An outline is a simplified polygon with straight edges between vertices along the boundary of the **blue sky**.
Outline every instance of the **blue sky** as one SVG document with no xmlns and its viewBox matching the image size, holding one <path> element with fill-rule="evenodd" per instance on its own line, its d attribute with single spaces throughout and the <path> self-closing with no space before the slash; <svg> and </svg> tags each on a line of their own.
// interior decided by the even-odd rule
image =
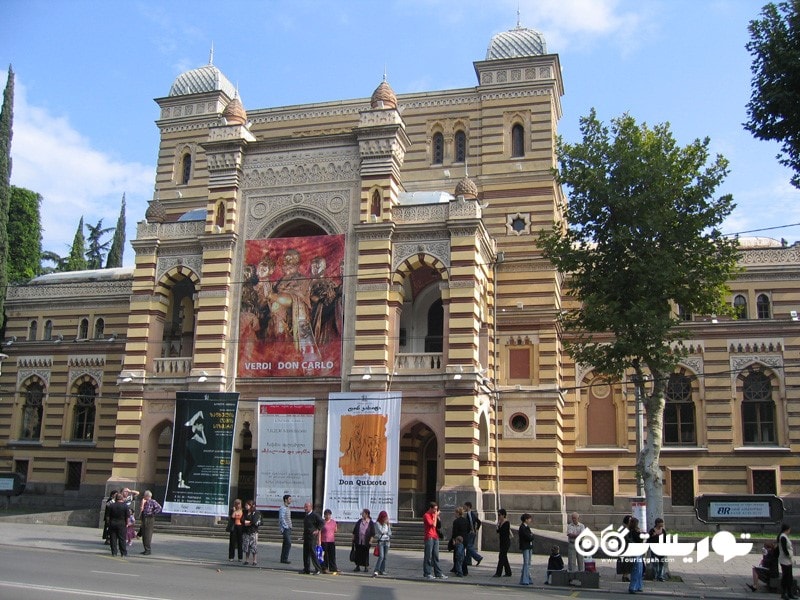
<svg viewBox="0 0 800 600">
<path fill-rule="evenodd" d="M 800 241 L 800 224 L 800 192 L 789 185 L 790 172 L 777 163 L 778 144 L 756 140 L 742 128 L 750 93 L 750 57 L 744 47 L 749 38 L 747 27 L 765 2 L 757 0 L 354 0 L 350 1 L 270 0 L 222 3 L 205 0 L 158 2 L 151 0 L 5 0 L 0 25 L 0 84 L 5 85 L 7 64 L 12 64 L 16 75 L 12 183 L 42 193 L 43 247 L 66 255 L 81 214 L 87 222 L 115 226 L 123 192 L 128 200 L 128 242 L 135 238 L 135 223 L 143 219 L 147 201 L 152 197 L 158 146 L 158 107 L 152 99 L 165 96 L 178 73 L 207 64 L 212 43 L 215 63 L 236 86 L 246 109 L 368 97 L 386 73 L 396 93 L 476 86 L 473 62 L 484 58 L 491 35 L 515 27 L 519 8 L 521 25 L 544 32 L 550 52 L 560 54 L 565 90 L 559 133 L 568 141 L 579 141 L 578 121 L 594 106 L 603 122 L 627 112 L 650 125 L 668 121 L 681 145 L 709 136 L 712 150 L 729 158 L 731 172 L 720 192 L 733 194 L 738 206 L 723 228 L 728 234 L 778 226 L 783 228 L 751 234 Z M 128 243 L 124 263 L 133 264 L 133 253 Z"/>
</svg>

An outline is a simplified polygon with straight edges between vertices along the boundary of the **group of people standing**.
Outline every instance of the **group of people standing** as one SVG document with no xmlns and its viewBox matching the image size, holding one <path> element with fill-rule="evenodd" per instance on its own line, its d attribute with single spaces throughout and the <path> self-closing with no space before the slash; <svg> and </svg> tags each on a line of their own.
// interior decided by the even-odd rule
<svg viewBox="0 0 800 600">
<path fill-rule="evenodd" d="M 336 575 L 339 571 L 336 554 L 336 535 L 340 529 L 330 509 L 326 509 L 321 517 L 309 501 L 304 506 L 303 529 L 303 567 L 299 573 L 317 575 L 323 573 Z M 376 520 L 372 520 L 370 510 L 365 508 L 353 527 L 350 559 L 355 565 L 354 572 L 368 571 L 370 550 L 374 542 L 374 555 L 377 559 L 372 577 L 386 574 L 386 566 L 392 531 L 387 511 L 381 511 Z M 248 559 L 247 547 L 252 549 L 253 565 L 257 565 L 256 559 L 258 526 L 261 522 L 261 517 L 251 499 L 247 502 L 243 511 L 240 500 L 236 500 L 229 512 L 228 530 L 230 534 L 229 549 L 229 560 L 233 560 L 237 550 L 240 562 L 244 546 L 246 566 Z M 286 493 L 278 513 L 278 522 L 282 540 L 280 559 L 281 564 L 291 564 L 289 558 L 292 545 L 293 526 L 291 512 L 292 496 Z M 248 514 L 256 514 L 257 518 L 251 517 L 248 521 Z"/>
<path fill-rule="evenodd" d="M 150 556 L 155 516 L 162 511 L 161 505 L 152 498 L 152 493 L 149 489 L 144 492 L 139 509 L 141 523 L 137 532 L 135 516 L 135 498 L 139 495 L 138 491 L 125 487 L 121 492 L 115 490 L 111 492 L 105 504 L 103 538 L 110 547 L 112 555 L 126 557 L 128 553 L 128 547 L 132 545 L 135 538 L 141 538 L 144 548 L 141 554 Z"/>
</svg>

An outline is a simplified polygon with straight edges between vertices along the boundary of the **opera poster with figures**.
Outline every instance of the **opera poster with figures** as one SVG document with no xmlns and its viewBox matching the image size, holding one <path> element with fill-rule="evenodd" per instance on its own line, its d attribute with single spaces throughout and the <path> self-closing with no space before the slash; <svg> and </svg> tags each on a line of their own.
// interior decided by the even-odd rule
<svg viewBox="0 0 800 600">
<path fill-rule="evenodd" d="M 315 405 L 314 399 L 277 399 L 261 398 L 258 405 L 258 450 L 255 499 L 258 509 L 277 510 L 283 505 L 283 495 L 291 494 L 301 506 L 306 501 L 313 501 L 313 444 Z"/>
<path fill-rule="evenodd" d="M 238 376 L 243 377 L 278 377 L 341 376 L 343 316 L 342 282 L 345 235 L 302 237 L 246 240 L 238 339 Z"/>
<path fill-rule="evenodd" d="M 362 509 L 368 508 L 374 516 L 382 510 L 386 510 L 392 522 L 397 520 L 399 473 L 399 448 L 401 404 L 400 392 L 350 393 L 330 393 L 328 407 L 326 478 L 324 500 L 325 507 L 331 509 L 339 522 L 359 520 Z"/>
<path fill-rule="evenodd" d="M 177 392 L 176 397 L 171 456 L 168 482 L 163 506 L 164 512 L 177 514 L 228 516 L 229 487 L 238 398 L 237 392 L 227 393 Z"/>
</svg>

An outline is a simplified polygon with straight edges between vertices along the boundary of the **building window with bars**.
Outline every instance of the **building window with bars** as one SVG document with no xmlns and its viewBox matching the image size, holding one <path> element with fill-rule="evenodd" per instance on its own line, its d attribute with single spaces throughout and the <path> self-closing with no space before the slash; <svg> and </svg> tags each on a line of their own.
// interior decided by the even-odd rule
<svg viewBox="0 0 800 600">
<path fill-rule="evenodd" d="M 72 439 L 75 441 L 93 441 L 96 410 L 96 391 L 93 382 L 85 381 L 79 386 L 74 408 L 73 423 L 73 434 Z"/>
<path fill-rule="evenodd" d="M 769 377 L 761 372 L 752 372 L 744 378 L 742 388 L 743 398 L 741 410 L 742 421 L 743 441 L 744 445 L 776 445 L 775 410 L 775 404 L 772 397 L 772 384 Z"/>
<path fill-rule="evenodd" d="M 664 444 L 672 446 L 696 446 L 695 406 L 692 397 L 692 386 L 690 377 L 677 373 L 672 373 L 669 378 L 665 392 L 665 404 L 663 422 L 663 428 Z"/>
</svg>

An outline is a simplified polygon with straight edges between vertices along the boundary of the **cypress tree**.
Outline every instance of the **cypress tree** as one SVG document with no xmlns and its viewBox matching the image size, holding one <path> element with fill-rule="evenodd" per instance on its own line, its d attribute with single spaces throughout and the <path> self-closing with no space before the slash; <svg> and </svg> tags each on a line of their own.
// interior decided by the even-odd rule
<svg viewBox="0 0 800 600">
<path fill-rule="evenodd" d="M 67 262 L 65 271 L 73 271 L 86 270 L 87 266 L 84 230 L 84 222 L 83 217 L 81 217 L 73 242 Z"/>
<path fill-rule="evenodd" d="M 123 192 L 120 212 L 114 233 L 111 246 L 107 256 L 106 268 L 114 268 L 123 266 L 123 262 L 124 248 L 126 240 L 126 235 L 125 231 L 126 225 L 126 198 Z"/>
<path fill-rule="evenodd" d="M 7 226 L 11 191 L 10 187 L 11 167 L 11 144 L 13 129 L 14 72 L 9 64 L 7 84 L 4 91 L 2 107 L 0 111 L 0 322 L 4 329 L 5 319 L 4 307 L 7 290 L 8 275 L 7 271 L 8 241 Z"/>
<path fill-rule="evenodd" d="M 8 251 L 8 281 L 12 283 L 27 281 L 41 274 L 41 262 L 42 256 L 40 207 L 42 199 L 40 194 L 27 189 L 11 186 L 11 191 L 7 229 L 9 246 Z"/>
</svg>

